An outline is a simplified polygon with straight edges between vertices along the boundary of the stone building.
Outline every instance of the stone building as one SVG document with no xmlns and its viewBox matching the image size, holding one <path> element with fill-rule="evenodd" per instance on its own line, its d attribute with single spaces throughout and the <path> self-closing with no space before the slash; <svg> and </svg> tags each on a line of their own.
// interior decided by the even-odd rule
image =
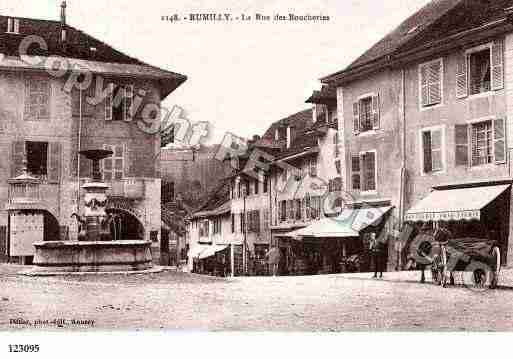
<svg viewBox="0 0 513 359">
<path fill-rule="evenodd" d="M 360 201 L 372 206 L 386 204 L 394 207 L 392 214 L 397 219 L 386 229 L 390 231 L 405 222 L 415 225 L 423 223 L 449 227 L 455 236 L 492 237 L 500 242 L 503 263 L 509 262 L 512 230 L 511 207 L 511 146 L 513 104 L 510 93 L 512 89 L 513 18 L 511 12 L 513 1 L 442 0 L 431 2 L 407 19 L 345 69 L 322 79 L 323 83 L 336 88 L 343 159 L 344 188 Z M 401 248 L 390 241 L 388 268 L 397 267 Z"/>
<path fill-rule="evenodd" d="M 0 202 L 9 212 L 3 211 L 0 216 L 0 249 L 14 260 L 20 259 L 30 263 L 32 252 L 16 253 L 11 252 L 20 236 L 19 230 L 11 226 L 13 216 L 38 214 L 43 217 L 42 236 L 43 240 L 76 239 L 78 225 L 70 215 L 83 209 L 83 194 L 80 187 L 90 175 L 90 162 L 79 157 L 78 150 L 104 148 L 113 150 L 113 156 L 102 163 L 104 180 L 109 184 L 107 211 L 119 214 L 122 218 L 122 238 L 143 238 L 154 242 L 154 258 L 158 261 L 161 222 L 159 165 L 158 156 L 160 145 L 158 133 L 161 100 L 165 98 L 186 80 L 185 76 L 151 66 L 120 52 L 66 23 L 65 6 L 63 2 L 60 21 L 54 21 L 0 16 L 0 140 L 1 161 L 0 170 Z M 41 203 L 36 206 L 22 206 L 14 203 L 13 193 L 9 181 L 22 173 L 25 161 L 30 175 L 40 180 Z M 28 43 L 27 52 L 22 48 Z"/>
</svg>

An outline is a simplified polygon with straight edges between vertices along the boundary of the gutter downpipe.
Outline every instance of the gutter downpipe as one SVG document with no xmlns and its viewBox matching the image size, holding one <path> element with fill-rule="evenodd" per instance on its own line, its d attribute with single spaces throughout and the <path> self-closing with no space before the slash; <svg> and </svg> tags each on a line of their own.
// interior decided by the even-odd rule
<svg viewBox="0 0 513 359">
<path fill-rule="evenodd" d="M 402 133 L 401 146 L 402 153 L 401 154 L 400 184 L 399 203 L 399 230 L 403 229 L 405 209 L 406 185 L 406 117 L 405 113 L 406 107 L 405 100 L 406 102 L 405 87 L 405 71 L 403 67 L 401 70 L 401 130 Z M 398 270 L 402 270 L 402 248 L 398 246 L 398 261 L 397 266 Z"/>
<path fill-rule="evenodd" d="M 81 146 L 81 140 L 82 118 L 82 89 L 79 89 L 79 115 L 78 136 L 78 141 L 77 162 L 77 214 L 78 212 L 79 214 L 81 193 L 80 188 L 81 190 L 80 181 L 80 164 L 81 164 L 80 160 L 81 154 L 80 156 Z"/>
</svg>

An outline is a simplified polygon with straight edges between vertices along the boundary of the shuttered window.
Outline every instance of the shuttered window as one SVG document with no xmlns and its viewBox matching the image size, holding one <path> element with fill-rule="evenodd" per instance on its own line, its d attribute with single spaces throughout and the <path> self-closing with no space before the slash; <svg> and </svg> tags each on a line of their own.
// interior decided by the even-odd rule
<svg viewBox="0 0 513 359">
<path fill-rule="evenodd" d="M 134 86 L 130 84 L 128 85 L 120 85 L 112 83 L 108 83 L 108 94 L 105 101 L 105 121 L 121 121 L 130 122 L 134 116 L 133 109 Z"/>
<path fill-rule="evenodd" d="M 422 107 L 426 107 L 436 105 L 442 103 L 442 91 L 443 69 L 443 63 L 441 58 L 436 60 L 420 65 L 419 69 L 420 83 L 420 98 Z"/>
<path fill-rule="evenodd" d="M 351 163 L 352 173 L 351 177 L 353 190 L 370 191 L 375 191 L 377 187 L 376 184 L 376 152 L 363 152 L 359 156 L 353 155 Z M 340 185 L 336 184 L 336 186 L 341 186 L 342 184 L 340 179 Z"/>
<path fill-rule="evenodd" d="M 362 164 L 363 176 L 362 191 L 376 191 L 376 156 L 374 152 L 366 152 L 361 155 L 362 159 L 361 158 Z"/>
<path fill-rule="evenodd" d="M 355 190 L 360 190 L 361 186 L 360 169 L 360 157 L 358 156 L 352 156 L 351 166 L 352 170 L 352 189 Z"/>
<path fill-rule="evenodd" d="M 423 173 L 429 173 L 443 170 L 442 143 L 442 132 L 440 128 L 435 130 L 422 131 L 423 160 Z"/>
<path fill-rule="evenodd" d="M 455 158 L 456 166 L 477 166 L 494 163 L 501 164 L 506 162 L 506 140 L 505 135 L 506 131 L 504 119 L 495 119 L 467 125 L 455 125 Z"/>
<path fill-rule="evenodd" d="M 456 94 L 457 98 L 463 98 L 469 95 L 474 95 L 491 91 L 500 90 L 504 88 L 504 44 L 502 38 L 493 42 L 489 45 L 480 46 L 461 54 L 458 59 L 456 77 Z"/>
<path fill-rule="evenodd" d="M 102 167 L 103 177 L 105 181 L 120 180 L 124 178 L 124 168 L 125 162 L 124 145 L 104 145 L 104 149 L 112 151 L 113 155 L 102 160 Z"/>
<path fill-rule="evenodd" d="M 471 128 L 472 138 L 472 166 L 477 166 L 492 163 L 493 159 L 492 144 L 492 121 L 484 121 L 476 124 L 472 124 Z"/>
<path fill-rule="evenodd" d="M 380 99 L 378 94 L 374 94 L 360 99 L 357 102 L 353 103 L 353 132 L 356 134 L 367 131 L 378 129 L 380 128 Z"/>
<path fill-rule="evenodd" d="M 50 103 L 51 89 L 49 80 L 40 78 L 31 78 L 26 80 L 25 85 L 25 105 L 24 116 L 25 120 L 30 120 L 32 121 L 46 119 L 50 119 Z"/>
</svg>

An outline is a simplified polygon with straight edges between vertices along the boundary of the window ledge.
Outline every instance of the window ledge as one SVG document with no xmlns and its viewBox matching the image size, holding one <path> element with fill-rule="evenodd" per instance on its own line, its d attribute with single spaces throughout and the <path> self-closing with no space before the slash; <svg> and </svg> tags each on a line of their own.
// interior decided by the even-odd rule
<svg viewBox="0 0 513 359">
<path fill-rule="evenodd" d="M 425 177 L 430 176 L 437 176 L 446 174 L 446 173 L 445 169 L 441 169 L 443 170 L 438 170 L 430 172 L 425 172 L 421 170 L 421 176 Z"/>
<path fill-rule="evenodd" d="M 423 106 L 421 103 L 420 107 L 420 111 L 422 112 L 432 110 L 444 106 L 443 102 L 440 102 L 442 103 L 431 105 L 429 105 Z"/>
<path fill-rule="evenodd" d="M 478 171 L 494 169 L 497 166 L 505 165 L 507 163 L 496 163 L 494 162 L 492 163 L 480 165 L 469 166 L 468 169 L 470 171 Z"/>
<path fill-rule="evenodd" d="M 360 132 L 356 134 L 355 133 L 355 137 L 362 137 L 371 136 L 384 132 L 382 129 L 372 129 L 374 130 L 363 131 L 365 132 Z"/>
<path fill-rule="evenodd" d="M 480 93 L 467 96 L 466 99 L 469 100 L 477 99 L 482 98 L 490 97 L 495 95 L 495 91 L 494 90 L 490 90 L 490 91 Z"/>
</svg>

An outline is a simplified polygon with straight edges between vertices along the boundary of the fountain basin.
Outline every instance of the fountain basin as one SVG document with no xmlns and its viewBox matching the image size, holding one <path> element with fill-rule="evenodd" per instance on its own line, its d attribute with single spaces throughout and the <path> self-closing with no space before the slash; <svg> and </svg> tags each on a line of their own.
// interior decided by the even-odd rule
<svg viewBox="0 0 513 359">
<path fill-rule="evenodd" d="M 35 248 L 34 265 L 37 266 L 36 272 L 102 272 L 139 271 L 148 269 L 152 267 L 151 242 L 142 240 L 122 240 L 118 241 L 52 241 L 38 242 L 34 243 Z"/>
</svg>

